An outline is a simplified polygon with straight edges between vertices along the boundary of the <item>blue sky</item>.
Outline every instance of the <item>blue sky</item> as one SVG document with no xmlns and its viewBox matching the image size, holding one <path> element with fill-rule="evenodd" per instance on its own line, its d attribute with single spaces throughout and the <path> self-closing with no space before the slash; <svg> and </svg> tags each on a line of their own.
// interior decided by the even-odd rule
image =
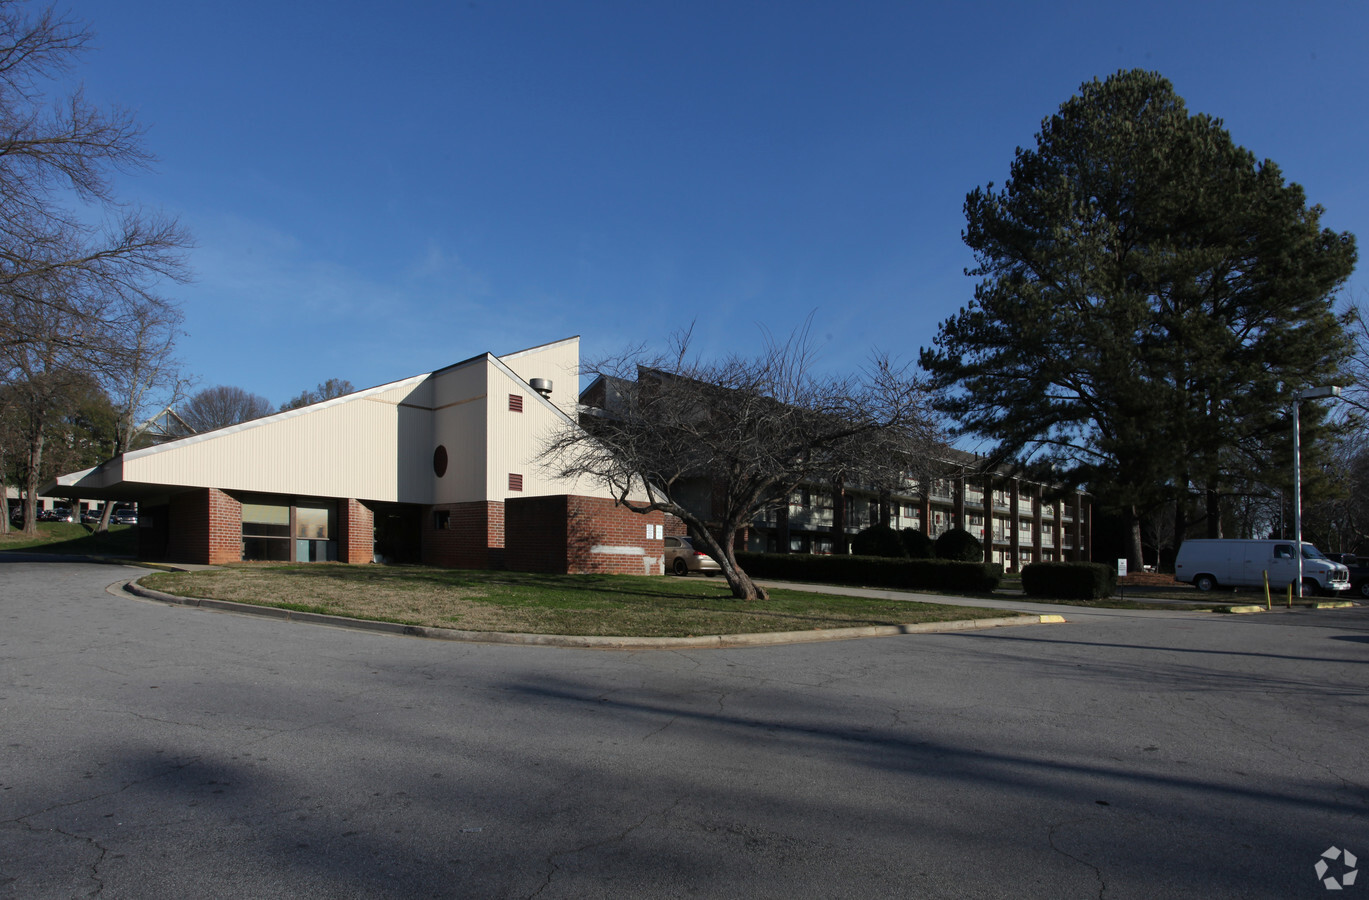
<svg viewBox="0 0 1369 900">
<path fill-rule="evenodd" d="M 579 333 L 586 356 L 664 340 L 692 320 L 703 353 L 747 352 L 767 329 L 783 335 L 811 316 L 824 367 L 853 370 L 876 348 L 910 359 L 971 296 L 970 255 L 960 240 L 966 192 L 1005 178 L 1016 146 L 1032 146 L 1040 124 L 1085 81 L 1133 66 L 1161 71 L 1193 110 L 1221 117 L 1239 145 L 1275 162 L 1325 210 L 1324 225 L 1369 239 L 1369 4 L 1353 0 L 1150 3 L 568 2 L 374 3 L 147 0 L 81 0 L 64 7 L 95 30 L 96 42 L 75 73 L 92 99 L 133 109 L 146 126 L 157 169 L 121 181 L 122 197 L 176 215 L 195 236 L 194 284 L 169 287 L 187 315 L 181 355 L 202 386 L 233 383 L 278 403 L 332 376 L 366 388 L 486 352 L 504 353 Z M 1345 296 L 1369 304 L 1369 279 L 1357 272 Z"/>
</svg>

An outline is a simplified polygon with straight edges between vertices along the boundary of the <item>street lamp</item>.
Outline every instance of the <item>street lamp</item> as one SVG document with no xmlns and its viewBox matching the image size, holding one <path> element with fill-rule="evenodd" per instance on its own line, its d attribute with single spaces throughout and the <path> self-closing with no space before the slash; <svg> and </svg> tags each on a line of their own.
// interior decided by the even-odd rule
<svg viewBox="0 0 1369 900">
<path fill-rule="evenodd" d="M 1300 599 L 1303 595 L 1303 559 L 1301 513 L 1300 468 L 1300 442 L 1299 403 L 1303 401 L 1338 396 L 1341 392 L 1341 386 L 1320 386 L 1295 392 L 1292 399 L 1294 483 L 1295 553 L 1297 560 L 1297 594 Z"/>
</svg>

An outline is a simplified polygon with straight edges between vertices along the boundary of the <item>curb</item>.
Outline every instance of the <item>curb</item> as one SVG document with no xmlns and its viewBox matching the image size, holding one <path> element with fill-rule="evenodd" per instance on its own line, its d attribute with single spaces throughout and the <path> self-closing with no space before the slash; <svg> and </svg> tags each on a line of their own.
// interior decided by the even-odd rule
<svg viewBox="0 0 1369 900">
<path fill-rule="evenodd" d="M 1335 609 L 1354 608 L 1358 606 L 1354 601 L 1316 601 L 1314 602 L 1299 602 L 1290 608 L 1282 605 L 1275 605 L 1268 607 L 1261 605 L 1238 605 L 1225 607 L 1219 606 L 1215 607 L 1213 611 L 1218 613 L 1239 614 L 1247 614 L 1282 611 L 1287 612 L 1296 609 L 1314 610 L 1321 609 Z"/>
<path fill-rule="evenodd" d="M 111 585 L 110 592 L 123 591 L 142 598 L 175 605 L 264 617 L 277 620 L 447 641 L 613 650 L 622 649 L 717 649 L 733 647 L 764 646 L 915 634 L 942 633 L 1025 625 L 1066 623 L 1064 616 L 1051 614 L 1027 614 L 997 618 L 886 626 L 870 626 L 808 631 L 680 637 L 655 637 L 582 636 L 470 631 L 382 622 L 218 600 L 181 597 L 142 587 L 135 579 Z"/>
</svg>

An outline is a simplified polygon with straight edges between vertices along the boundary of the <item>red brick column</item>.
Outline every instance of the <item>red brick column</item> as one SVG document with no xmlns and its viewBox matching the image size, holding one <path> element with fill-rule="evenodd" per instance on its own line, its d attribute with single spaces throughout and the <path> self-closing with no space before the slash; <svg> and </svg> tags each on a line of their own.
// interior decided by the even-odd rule
<svg viewBox="0 0 1369 900">
<path fill-rule="evenodd" d="M 371 563 L 374 558 L 374 519 L 372 511 L 360 501 L 353 499 L 340 500 L 338 506 L 338 515 L 340 532 L 338 542 L 338 560 L 345 563 L 356 564 Z"/>
<path fill-rule="evenodd" d="M 208 560 L 211 565 L 242 561 L 242 522 L 241 503 L 229 495 L 217 489 L 207 489 L 209 527 L 208 540 Z"/>
<path fill-rule="evenodd" d="M 212 565 L 242 561 L 242 537 L 241 504 L 231 496 L 216 489 L 203 489 L 173 496 L 168 507 L 168 530 L 166 556 L 167 560 Z"/>
</svg>

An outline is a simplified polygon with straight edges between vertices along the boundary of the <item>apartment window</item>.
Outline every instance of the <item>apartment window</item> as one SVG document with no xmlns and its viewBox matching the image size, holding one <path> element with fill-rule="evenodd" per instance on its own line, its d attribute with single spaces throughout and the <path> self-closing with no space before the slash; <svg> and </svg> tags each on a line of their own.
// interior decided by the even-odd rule
<svg viewBox="0 0 1369 900">
<path fill-rule="evenodd" d="M 514 474 L 510 473 L 508 477 L 508 489 L 511 491 L 516 491 L 521 492 L 523 489 L 523 474 Z"/>
<path fill-rule="evenodd" d="M 450 526 L 450 512 L 445 510 L 436 510 L 433 515 L 433 526 L 435 530 L 448 530 Z"/>
<path fill-rule="evenodd" d="M 510 412 L 520 413 L 523 412 L 523 396 L 516 394 L 510 394 L 508 408 Z"/>
</svg>

